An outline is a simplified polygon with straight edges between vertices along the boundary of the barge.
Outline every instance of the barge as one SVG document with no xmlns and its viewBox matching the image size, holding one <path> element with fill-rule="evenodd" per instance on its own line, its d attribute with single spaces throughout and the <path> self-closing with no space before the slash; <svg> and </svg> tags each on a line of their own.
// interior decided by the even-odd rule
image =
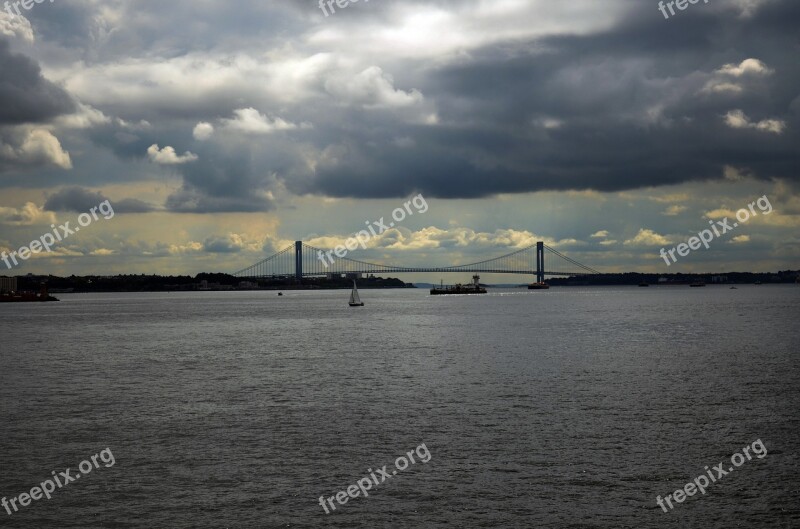
<svg viewBox="0 0 800 529">
<path fill-rule="evenodd" d="M 61 301 L 58 299 L 49 295 L 45 284 L 43 283 L 40 291 L 38 294 L 34 292 L 20 292 L 16 291 L 4 292 L 0 292 L 0 303 L 15 302 L 42 302 Z"/>
<path fill-rule="evenodd" d="M 431 295 L 465 294 L 483 294 L 487 293 L 487 290 L 479 284 L 480 276 L 476 274 L 472 276 L 473 282 L 470 284 L 463 285 L 461 284 L 457 284 L 453 286 L 446 286 L 442 285 L 438 288 L 435 287 L 430 290 Z"/>
</svg>

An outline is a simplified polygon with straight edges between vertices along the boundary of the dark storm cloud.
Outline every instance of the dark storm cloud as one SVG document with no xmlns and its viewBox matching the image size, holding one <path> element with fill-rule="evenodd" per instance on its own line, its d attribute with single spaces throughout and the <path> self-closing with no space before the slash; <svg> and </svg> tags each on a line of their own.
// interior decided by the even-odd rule
<svg viewBox="0 0 800 529">
<path fill-rule="evenodd" d="M 165 57 L 174 57 L 188 53 L 219 48 L 230 36 L 230 49 L 238 49 L 243 43 L 240 36 L 257 34 L 262 40 L 273 39 L 277 42 L 302 31 L 300 16 L 309 11 L 298 2 L 265 2 L 261 0 L 238 0 L 235 4 L 227 2 L 199 2 L 195 0 L 177 0 L 167 3 L 160 0 L 138 0 L 134 2 L 115 0 L 84 2 L 55 2 L 40 6 L 25 13 L 40 37 L 78 54 L 88 61 L 108 61 L 130 57 L 132 53 L 159 54 Z M 120 14 L 121 24 L 98 15 L 98 11 L 103 9 Z"/>
<path fill-rule="evenodd" d="M 187 213 L 242 212 L 270 211 L 274 206 L 273 201 L 262 193 L 270 187 L 270 175 L 252 164 L 251 155 L 242 148 L 235 153 L 227 154 L 209 151 L 210 160 L 192 164 L 180 168 L 184 181 L 182 188 L 168 197 L 166 204 L 167 209 L 174 212 Z"/>
<path fill-rule="evenodd" d="M 44 205 L 44 210 L 57 212 L 62 211 L 84 212 L 108 199 L 101 193 L 80 187 L 67 187 L 49 196 Z M 157 210 L 154 206 L 138 199 L 127 198 L 117 201 L 110 201 L 116 213 L 144 213 Z"/>
<path fill-rule="evenodd" d="M 116 120 L 92 130 L 89 134 L 94 143 L 110 150 L 123 160 L 147 160 L 147 148 L 154 144 L 162 146 L 173 145 L 181 152 L 194 143 L 191 150 L 199 156 L 200 161 L 184 165 L 168 166 L 183 178 L 183 183 L 180 189 L 169 196 L 164 205 L 165 209 L 172 212 L 189 213 L 251 212 L 273 210 L 274 202 L 264 194 L 275 185 L 274 171 L 290 172 L 296 160 L 290 156 L 288 147 L 284 152 L 272 145 L 249 144 L 243 138 L 241 143 L 229 148 L 212 143 L 195 142 L 191 137 L 191 124 L 184 121 L 182 131 L 179 127 L 159 128 L 123 124 Z"/>
<path fill-rule="evenodd" d="M 14 125 L 28 123 L 41 123 L 74 110 L 74 102 L 64 90 L 44 78 L 37 63 L 23 55 L 11 53 L 8 41 L 0 37 L 0 125 Z"/>
<path fill-rule="evenodd" d="M 167 131 L 155 131 L 147 129 L 133 129 L 126 127 L 117 120 L 112 121 L 94 128 L 87 133 L 88 137 L 97 145 L 108 149 L 120 158 L 125 160 L 140 159 L 146 156 L 148 147 L 154 144 L 164 145 L 169 142 L 167 138 Z"/>
<path fill-rule="evenodd" d="M 771 3 L 751 18 L 740 18 L 734 11 L 702 11 L 702 5 L 669 22 L 641 7 L 633 8 L 629 17 L 607 32 L 580 36 L 556 36 L 520 44 L 491 45 L 472 53 L 472 59 L 434 72 L 420 88 L 427 99 L 435 101 L 442 125 L 405 131 L 398 127 L 381 132 L 348 129 L 343 135 L 346 155 L 331 163 L 320 163 L 312 179 L 288 183 L 291 190 L 337 196 L 370 197 L 401 196 L 414 191 L 445 198 L 473 197 L 529 191 L 590 189 L 613 191 L 720 178 L 726 165 L 744 167 L 763 179 L 777 178 L 796 179 L 800 139 L 800 114 L 790 106 L 800 92 L 800 67 L 792 50 L 798 47 L 797 29 L 785 21 L 800 19 L 800 3 L 787 1 Z M 775 72 L 759 82 L 742 78 L 743 92 L 734 97 L 724 93 L 702 93 L 703 86 L 717 68 L 749 58 L 759 59 Z M 781 119 L 787 126 L 781 135 L 751 128 L 735 129 L 725 124 L 725 113 L 740 108 L 756 122 L 766 119 Z M 409 135 L 417 144 L 409 150 L 393 146 L 392 135 Z M 561 122 L 547 129 L 546 121 Z"/>
<path fill-rule="evenodd" d="M 45 210 L 52 211 L 68 211 L 83 212 L 107 199 L 98 192 L 94 192 L 84 188 L 76 187 L 68 187 L 48 197 L 44 206 Z"/>
<path fill-rule="evenodd" d="M 270 192 L 375 198 L 400 197 L 419 191 L 434 197 L 481 197 L 500 193 L 584 189 L 612 191 L 720 178 L 728 164 L 763 178 L 796 178 L 800 123 L 800 67 L 796 61 L 797 33 L 792 21 L 800 18 L 800 2 L 773 0 L 744 18 L 730 5 L 697 5 L 666 21 L 651 1 L 629 2 L 609 30 L 586 30 L 586 20 L 598 15 L 592 8 L 576 13 L 574 33 L 546 21 L 530 40 L 487 38 L 497 27 L 470 36 L 486 45 L 464 44 L 464 51 L 432 60 L 430 55 L 394 53 L 371 57 L 369 40 L 356 46 L 326 37 L 365 25 L 378 31 L 399 24 L 389 3 L 362 4 L 324 20 L 314 4 L 244 1 L 236 5 L 179 1 L 167 4 L 149 0 L 134 4 L 113 1 L 105 5 L 116 17 L 97 16 L 98 3 L 43 5 L 31 12 L 32 23 L 44 41 L 66 48 L 48 54 L 86 64 L 86 78 L 76 77 L 69 86 L 112 119 L 81 133 L 125 162 L 145 159 L 147 148 L 154 143 L 199 155 L 198 162 L 167 168 L 183 177 L 182 187 L 167 199 L 165 209 L 182 213 L 270 211 L 276 204 Z M 231 118 L 234 110 L 252 107 L 296 124 L 310 122 L 314 128 L 258 137 L 224 134 L 219 121 Z M 736 78 L 742 93 L 703 93 L 703 88 L 722 65 L 757 58 L 774 71 L 770 76 Z M 353 77 L 375 66 L 396 79 L 390 89 L 409 94 L 416 89 L 425 97 L 419 103 L 389 108 L 374 105 L 385 93 Z M 755 123 L 772 119 L 786 123 L 782 134 L 727 126 L 724 115 L 740 109 Z M 457 23 L 478 2 L 426 1 L 453 15 Z M 194 142 L 189 133 L 198 120 L 212 122 L 218 131 L 205 143 Z M 298 91 L 298 98 L 275 96 L 272 74 L 287 82 L 286 94 Z M 414 124 L 433 112 L 439 119 L 435 125 Z M 530 2 L 531 9 L 559 10 L 545 3 Z M 358 65 L 334 78 L 349 60 Z M 297 61 L 292 72 L 282 61 L 289 57 Z M 131 126 L 146 118 L 153 127 Z M 624 4 L 610 1 L 608 10 Z"/>
<path fill-rule="evenodd" d="M 112 204 L 116 212 L 121 213 L 145 213 L 161 209 L 139 199 L 131 198 L 124 199 L 112 202 Z"/>
<path fill-rule="evenodd" d="M 242 250 L 241 243 L 237 241 L 233 240 L 229 237 L 213 237 L 205 240 L 203 246 L 203 250 L 210 253 L 237 253 Z"/>
</svg>

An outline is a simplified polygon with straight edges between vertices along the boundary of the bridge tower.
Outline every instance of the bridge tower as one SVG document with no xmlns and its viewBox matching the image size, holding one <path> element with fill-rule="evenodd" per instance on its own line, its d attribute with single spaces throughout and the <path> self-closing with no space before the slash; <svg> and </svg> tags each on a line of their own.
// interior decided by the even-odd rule
<svg viewBox="0 0 800 529">
<path fill-rule="evenodd" d="M 298 281 L 302 280 L 303 274 L 303 245 L 302 241 L 295 241 L 295 268 L 296 278 Z"/>
<path fill-rule="evenodd" d="M 539 241 L 536 245 L 536 280 L 539 284 L 544 282 L 544 241 Z"/>
</svg>

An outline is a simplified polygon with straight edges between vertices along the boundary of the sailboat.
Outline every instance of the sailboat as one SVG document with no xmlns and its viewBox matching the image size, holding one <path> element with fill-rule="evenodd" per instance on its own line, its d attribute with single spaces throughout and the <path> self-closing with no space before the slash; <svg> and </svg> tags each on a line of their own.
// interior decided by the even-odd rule
<svg viewBox="0 0 800 529">
<path fill-rule="evenodd" d="M 354 307 L 360 306 L 364 306 L 364 303 L 360 299 L 357 288 L 355 280 L 353 282 L 353 288 L 350 295 L 349 306 Z"/>
</svg>

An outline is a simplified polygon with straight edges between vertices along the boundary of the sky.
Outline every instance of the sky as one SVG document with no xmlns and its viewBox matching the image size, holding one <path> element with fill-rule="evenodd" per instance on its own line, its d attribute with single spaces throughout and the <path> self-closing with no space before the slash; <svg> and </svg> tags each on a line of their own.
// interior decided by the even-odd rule
<svg viewBox="0 0 800 529">
<path fill-rule="evenodd" d="M 403 0 L 369 0 L 321 9 L 316 0 L 172 0 L 60 0 L 0 10 L 0 252 L 14 252 L 77 218 L 108 199 L 112 210 L 13 267 L 0 262 L 0 275 L 236 272 L 300 240 L 329 249 L 421 194 L 427 206 L 347 255 L 353 259 L 410 266 L 452 265 L 500 256 L 541 241 L 600 271 L 681 272 L 772 271 L 800 268 L 800 61 L 800 3 L 795 0 L 710 0 L 662 10 L 653 0 Z M 660 254 L 742 209 L 760 199 L 770 208 L 754 207 L 747 221 L 668 265 Z M 439 281 L 439 276 L 418 275 L 406 279 Z"/>
</svg>

